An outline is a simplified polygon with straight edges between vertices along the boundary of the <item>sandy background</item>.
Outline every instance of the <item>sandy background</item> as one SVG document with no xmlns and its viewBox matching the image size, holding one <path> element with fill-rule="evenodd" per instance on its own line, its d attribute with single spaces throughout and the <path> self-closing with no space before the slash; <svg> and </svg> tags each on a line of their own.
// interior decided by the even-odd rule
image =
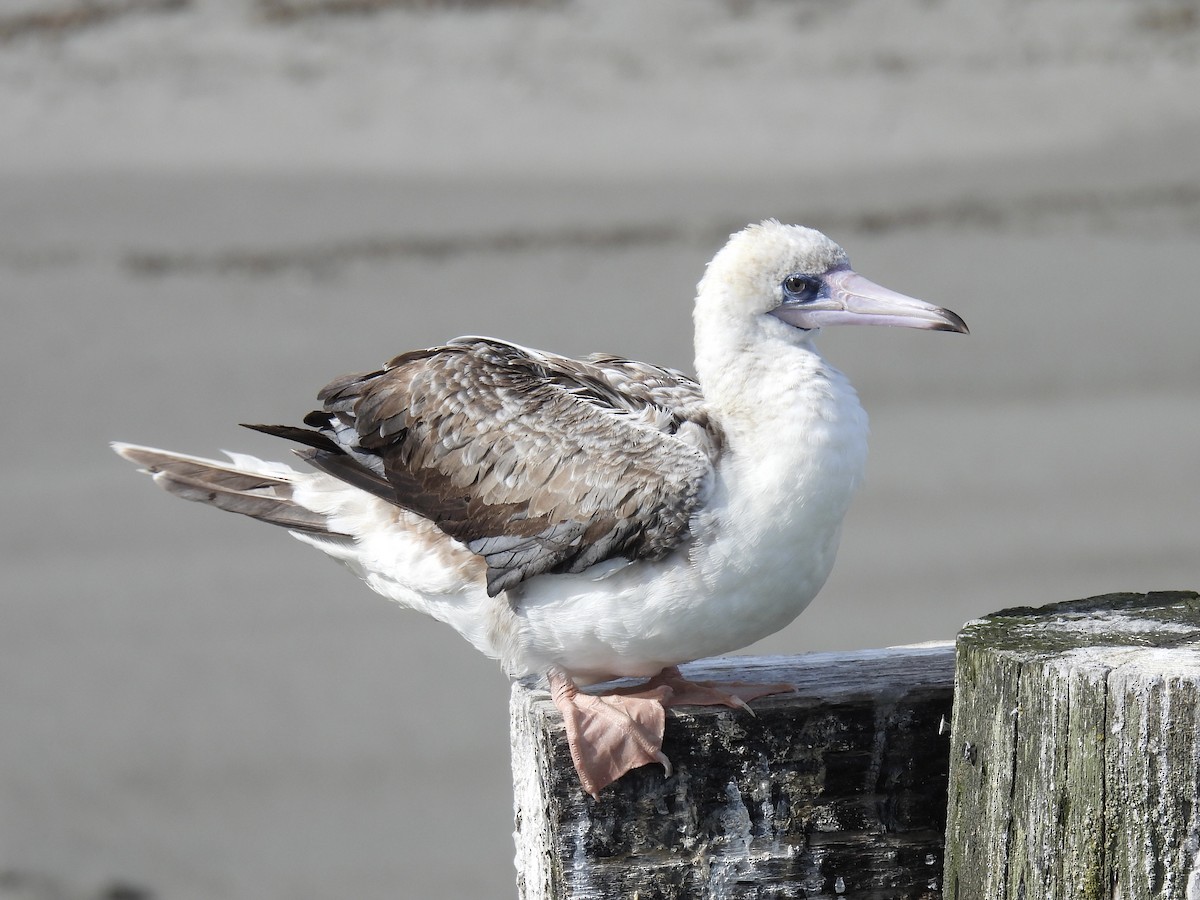
<svg viewBox="0 0 1200 900">
<path fill-rule="evenodd" d="M 273 0 L 7 0 L 0 8 L 0 365 L 5 422 L 0 610 L 0 896 L 3 900 L 480 897 L 513 895 L 505 677 L 441 625 L 398 611 L 312 551 L 263 526 L 169 499 L 106 449 L 114 438 L 209 454 L 223 447 L 285 455 L 281 443 L 236 428 L 237 421 L 296 421 L 328 378 L 461 333 L 486 333 L 573 354 L 599 349 L 689 368 L 692 288 L 726 233 L 771 215 L 828 230 L 869 278 L 962 313 L 971 337 L 874 329 L 825 334 L 826 353 L 853 378 L 873 419 L 872 464 L 829 585 L 800 621 L 750 652 L 865 647 L 952 636 L 962 621 L 995 609 L 1122 590 L 1200 587 L 1200 9 L 1194 0 L 988 0 L 554 2 L 451 9 L 380 2 Z"/>
</svg>

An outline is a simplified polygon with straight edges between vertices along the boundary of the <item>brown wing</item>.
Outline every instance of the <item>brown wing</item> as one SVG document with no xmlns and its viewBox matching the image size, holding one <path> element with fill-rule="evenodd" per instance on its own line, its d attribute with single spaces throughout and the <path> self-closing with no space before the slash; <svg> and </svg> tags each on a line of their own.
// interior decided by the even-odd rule
<svg viewBox="0 0 1200 900">
<path fill-rule="evenodd" d="M 320 434 L 281 427 L 262 429 L 310 444 L 306 457 L 317 467 L 423 516 L 486 559 L 489 591 L 492 596 L 542 572 L 578 572 L 609 558 L 659 559 L 688 538 L 688 522 L 709 488 L 719 437 L 704 413 L 698 386 L 681 373 L 608 356 L 579 361 L 531 351 L 488 338 L 461 338 L 445 346 L 401 355 L 377 372 L 347 376 L 330 383 L 319 395 L 325 407 L 304 420 Z"/>
</svg>

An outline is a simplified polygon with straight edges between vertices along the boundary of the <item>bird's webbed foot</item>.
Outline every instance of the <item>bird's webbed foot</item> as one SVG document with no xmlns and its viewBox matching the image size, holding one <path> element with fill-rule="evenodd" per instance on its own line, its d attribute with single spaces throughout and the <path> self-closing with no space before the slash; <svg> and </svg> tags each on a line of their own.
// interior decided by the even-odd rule
<svg viewBox="0 0 1200 900">
<path fill-rule="evenodd" d="M 564 673 L 550 673 L 549 678 L 552 697 L 564 720 L 571 755 L 583 789 L 594 797 L 605 787 L 632 769 L 652 763 L 662 764 L 668 777 L 671 773 L 671 764 L 661 749 L 665 725 L 665 702 L 672 690 L 665 686 L 644 687 L 625 692 L 597 695 L 582 692 Z"/>
<path fill-rule="evenodd" d="M 759 683 L 692 681 L 685 678 L 677 667 L 673 666 L 665 669 L 646 684 L 645 689 L 668 687 L 671 693 L 664 704 L 669 707 L 686 706 L 723 705 L 753 713 L 747 702 L 763 696 L 794 692 L 794 686 L 786 683 Z"/>
</svg>

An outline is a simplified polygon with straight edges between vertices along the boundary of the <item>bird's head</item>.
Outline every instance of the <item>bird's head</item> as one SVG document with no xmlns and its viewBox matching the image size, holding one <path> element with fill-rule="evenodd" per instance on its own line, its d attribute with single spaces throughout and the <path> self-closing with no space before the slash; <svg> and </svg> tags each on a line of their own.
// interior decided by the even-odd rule
<svg viewBox="0 0 1200 900">
<path fill-rule="evenodd" d="M 698 329 L 703 321 L 720 321 L 722 329 L 740 332 L 778 331 L 780 321 L 803 337 L 826 325 L 888 325 L 966 333 L 967 325 L 956 313 L 886 289 L 853 272 L 844 249 L 815 229 L 768 220 L 735 233 L 711 261 L 699 286 L 695 313 Z"/>
</svg>

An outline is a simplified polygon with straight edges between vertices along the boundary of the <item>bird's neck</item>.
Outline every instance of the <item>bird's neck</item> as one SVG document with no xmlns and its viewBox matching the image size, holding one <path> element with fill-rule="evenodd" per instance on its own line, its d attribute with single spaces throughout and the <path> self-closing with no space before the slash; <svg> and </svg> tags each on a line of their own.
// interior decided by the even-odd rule
<svg viewBox="0 0 1200 900">
<path fill-rule="evenodd" d="M 735 453 L 762 456 L 788 455 L 803 448 L 790 445 L 788 440 L 817 432 L 844 432 L 849 439 L 865 439 L 866 417 L 848 380 L 822 357 L 807 336 L 779 322 L 779 327 L 744 336 L 731 329 L 718 331 L 713 335 L 697 335 L 696 371 L 710 412 L 723 429 L 727 447 Z"/>
<path fill-rule="evenodd" d="M 697 371 L 711 414 L 724 430 L 725 442 L 720 468 L 724 490 L 729 491 L 730 512 L 746 522 L 760 523 L 766 528 L 779 528 L 788 522 L 817 529 L 826 528 L 835 532 L 865 470 L 867 418 L 848 379 L 823 359 L 811 342 L 789 328 L 777 334 L 760 335 L 751 345 L 736 340 L 725 346 L 698 343 Z"/>
</svg>

